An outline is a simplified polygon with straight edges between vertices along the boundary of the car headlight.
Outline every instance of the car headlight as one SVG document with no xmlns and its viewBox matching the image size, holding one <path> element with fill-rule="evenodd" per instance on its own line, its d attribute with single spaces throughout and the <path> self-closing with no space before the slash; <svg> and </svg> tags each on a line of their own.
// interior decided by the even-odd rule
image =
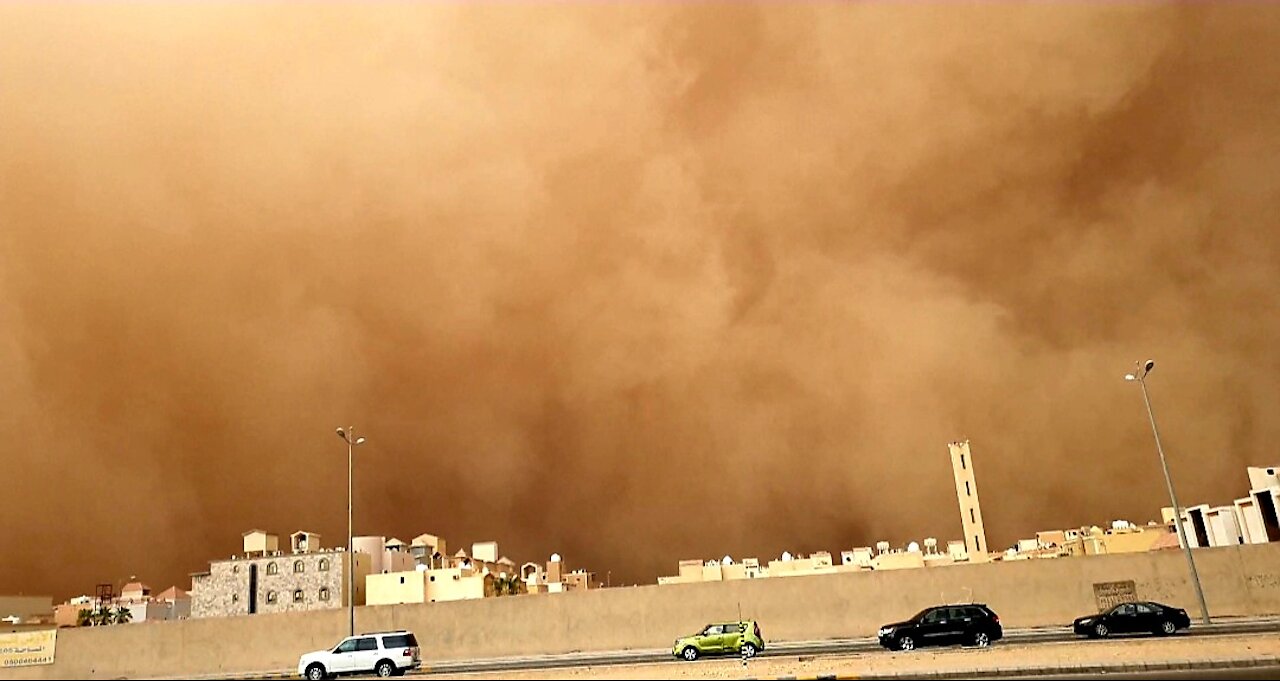
<svg viewBox="0 0 1280 681">
<path fill-rule="evenodd" d="M 893 630 L 892 627 L 880 627 L 878 634 L 881 635 L 886 635 L 891 634 Z"/>
</svg>

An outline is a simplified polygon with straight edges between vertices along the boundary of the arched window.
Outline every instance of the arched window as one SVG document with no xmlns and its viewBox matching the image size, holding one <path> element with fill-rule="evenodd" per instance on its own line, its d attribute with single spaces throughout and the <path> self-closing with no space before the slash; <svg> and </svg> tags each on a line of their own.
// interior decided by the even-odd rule
<svg viewBox="0 0 1280 681">
<path fill-rule="evenodd" d="M 328 587 L 319 589 L 319 599 L 322 601 L 328 601 L 330 596 Z"/>
<path fill-rule="evenodd" d="M 320 559 L 318 567 L 319 571 L 329 571 L 330 566 L 329 559 L 325 558 Z"/>
<path fill-rule="evenodd" d="M 293 571 L 295 574 L 299 573 L 303 573 L 305 570 L 305 566 L 303 560 L 295 560 L 293 567 Z"/>
<path fill-rule="evenodd" d="M 304 599 L 304 594 L 302 589 L 296 589 L 293 594 L 293 602 L 297 603 L 301 603 Z"/>
<path fill-rule="evenodd" d="M 276 563 L 272 562 L 267 564 L 266 573 L 268 575 L 274 575 L 278 574 L 278 567 Z"/>
<path fill-rule="evenodd" d="M 267 603 L 273 604 L 277 602 L 277 595 L 275 591 L 268 591 L 266 598 Z"/>
<path fill-rule="evenodd" d="M 233 568 L 233 574 L 239 574 L 240 570 L 240 566 L 238 565 L 234 565 Z"/>
</svg>

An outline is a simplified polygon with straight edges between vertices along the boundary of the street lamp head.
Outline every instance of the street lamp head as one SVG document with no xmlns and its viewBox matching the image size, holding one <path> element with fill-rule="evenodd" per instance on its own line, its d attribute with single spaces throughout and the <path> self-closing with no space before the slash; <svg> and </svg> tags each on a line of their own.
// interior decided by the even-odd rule
<svg viewBox="0 0 1280 681">
<path fill-rule="evenodd" d="M 366 438 L 362 436 L 358 437 L 354 443 L 355 445 L 359 445 L 365 442 Z"/>
<path fill-rule="evenodd" d="M 336 428 L 336 432 L 340 438 L 346 439 L 346 434 L 343 428 L 341 427 Z"/>
<path fill-rule="evenodd" d="M 1124 379 L 1127 381 L 1131 381 L 1136 380 L 1136 376 L 1134 374 L 1130 373 L 1129 374 L 1125 374 Z"/>
<path fill-rule="evenodd" d="M 1155 363 L 1153 359 L 1148 359 L 1145 363 L 1144 368 L 1145 372 L 1149 372 L 1154 369 Z"/>
</svg>

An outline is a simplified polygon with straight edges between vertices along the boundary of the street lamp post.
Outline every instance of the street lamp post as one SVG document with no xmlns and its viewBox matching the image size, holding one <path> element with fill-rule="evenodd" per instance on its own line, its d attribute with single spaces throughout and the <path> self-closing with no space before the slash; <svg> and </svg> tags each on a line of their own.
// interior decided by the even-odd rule
<svg viewBox="0 0 1280 681">
<path fill-rule="evenodd" d="M 348 445 L 348 515 L 347 574 L 347 595 L 349 614 L 349 636 L 354 636 L 354 601 L 355 597 L 354 586 L 355 558 L 353 550 L 353 505 L 352 501 L 353 491 L 353 447 L 364 443 L 366 439 L 355 435 L 354 426 L 350 426 L 345 430 L 341 427 L 337 428 L 337 433 Z"/>
<path fill-rule="evenodd" d="M 1182 520 L 1182 510 L 1178 503 L 1165 455 L 1163 450 L 1145 382 L 1145 379 L 1155 366 L 1154 360 L 1149 359 L 1145 363 L 1135 362 L 1138 367 L 1135 372 L 1125 375 L 1125 381 L 1136 381 L 1140 384 L 1168 490 L 1173 508 L 1174 524 L 1187 561 L 1204 623 L 1210 624 L 1211 620 L 1194 560 Z"/>
</svg>

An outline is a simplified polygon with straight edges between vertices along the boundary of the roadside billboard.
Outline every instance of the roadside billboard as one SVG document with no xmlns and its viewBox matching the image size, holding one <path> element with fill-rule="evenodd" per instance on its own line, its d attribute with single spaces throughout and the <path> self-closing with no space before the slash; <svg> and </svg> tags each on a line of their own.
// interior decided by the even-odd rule
<svg viewBox="0 0 1280 681">
<path fill-rule="evenodd" d="M 54 660 L 57 629 L 52 629 L 0 634 L 0 668 L 8 668 L 52 664 Z"/>
</svg>

